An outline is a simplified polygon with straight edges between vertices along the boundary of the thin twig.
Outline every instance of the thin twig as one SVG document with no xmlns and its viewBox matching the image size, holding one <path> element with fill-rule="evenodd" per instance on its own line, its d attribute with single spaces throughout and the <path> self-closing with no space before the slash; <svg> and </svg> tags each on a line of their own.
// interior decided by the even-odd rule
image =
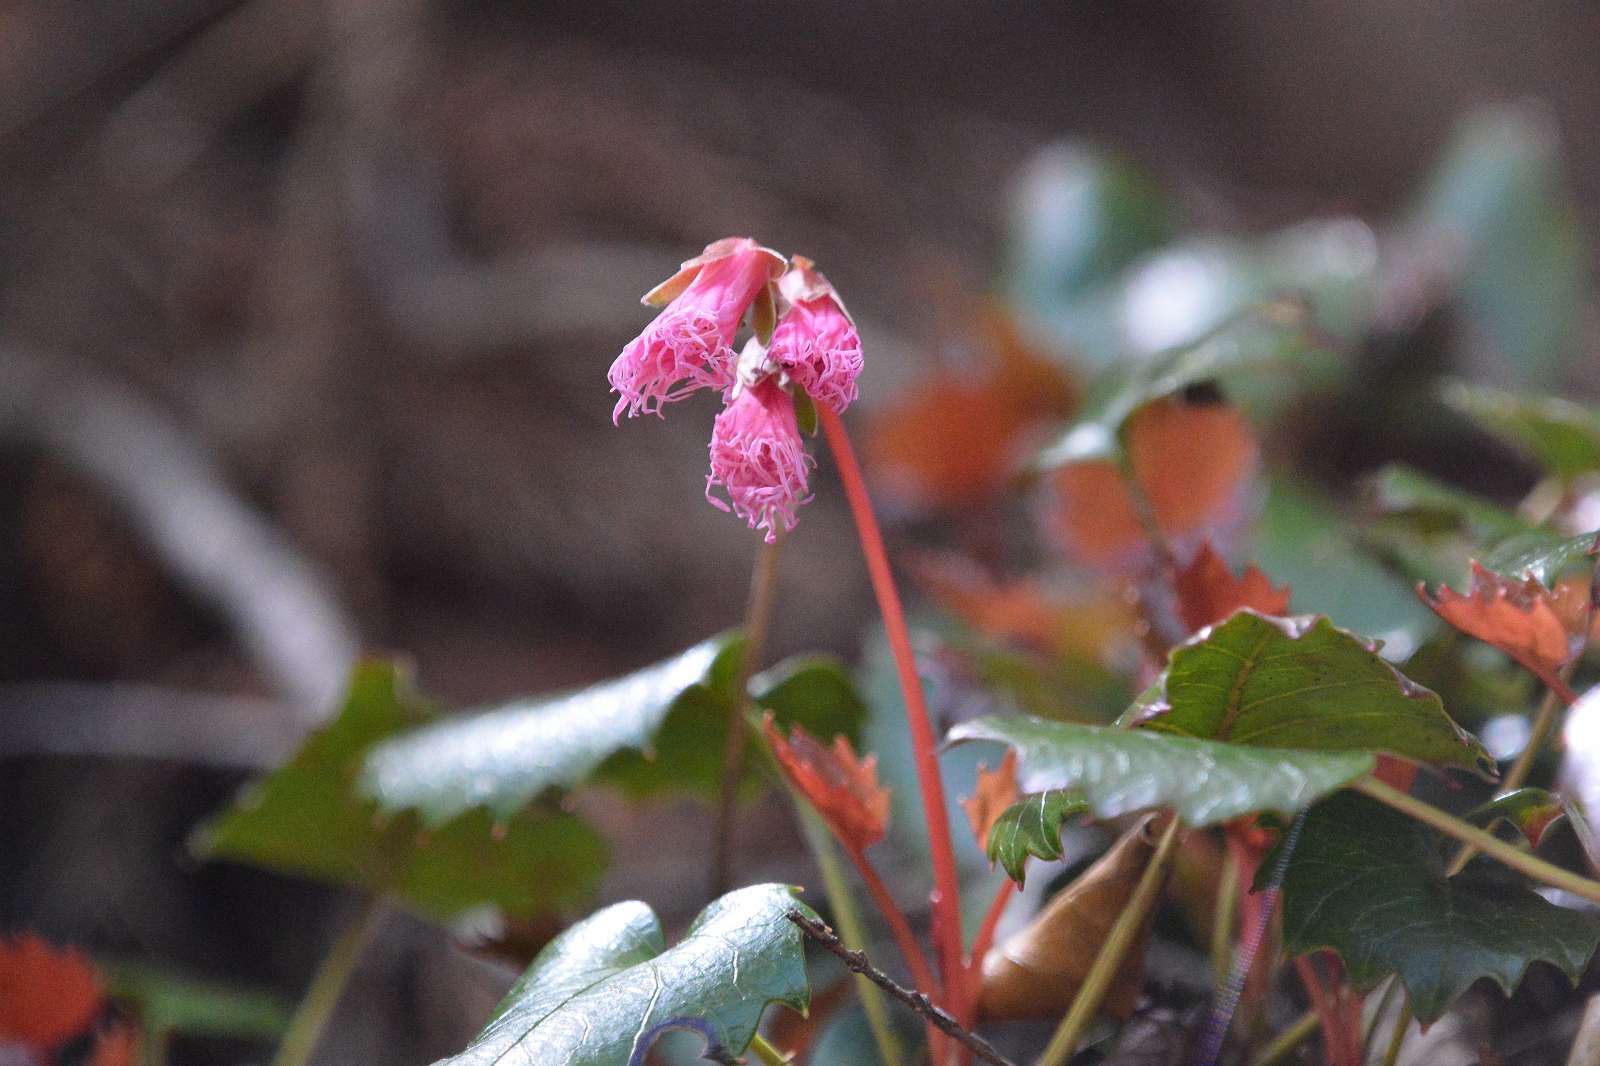
<svg viewBox="0 0 1600 1066">
<path fill-rule="evenodd" d="M 924 993 L 903 987 L 871 964 L 862 952 L 847 948 L 828 925 L 792 910 L 785 915 L 808 936 L 840 959 L 848 969 L 870 980 L 902 1003 L 923 1016 L 934 1026 L 969 1049 L 980 1059 L 995 1066 L 1016 1066 L 985 1040 L 960 1025 L 955 1018 L 937 1006 Z"/>
</svg>

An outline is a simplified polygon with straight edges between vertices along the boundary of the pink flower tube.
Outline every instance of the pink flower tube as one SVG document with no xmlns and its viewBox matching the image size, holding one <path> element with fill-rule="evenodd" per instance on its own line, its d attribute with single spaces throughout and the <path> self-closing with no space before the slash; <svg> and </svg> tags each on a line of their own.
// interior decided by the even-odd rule
<svg viewBox="0 0 1600 1066">
<path fill-rule="evenodd" d="M 856 381 L 863 365 L 861 343 L 858 332 L 834 289 L 806 257 L 795 256 L 794 266 L 781 280 L 780 289 L 793 304 L 777 325 L 768 352 L 769 358 L 787 372 L 790 378 L 802 387 L 813 400 L 840 414 L 859 396 Z"/>
<path fill-rule="evenodd" d="M 747 238 L 728 238 L 710 245 L 701 256 L 684 263 L 679 273 L 644 297 L 648 305 L 671 299 L 662 311 L 639 336 L 627 345 L 609 369 L 608 380 L 620 397 L 612 413 L 615 424 L 625 411 L 629 417 L 652 413 L 660 415 L 664 404 L 681 400 L 701 388 L 727 389 L 733 384 L 735 359 L 731 346 L 739 324 L 748 309 L 782 267 L 782 257 Z"/>
<path fill-rule="evenodd" d="M 715 420 L 710 445 L 710 473 L 707 478 L 706 497 L 709 502 L 746 520 L 750 528 L 765 530 L 767 543 L 774 542 L 779 525 L 786 533 L 797 525 L 796 509 L 808 500 L 808 474 L 815 461 L 805 451 L 798 426 L 792 397 L 770 376 L 752 386 L 740 388 Z M 711 494 L 717 484 L 726 489 L 727 503 Z"/>
</svg>

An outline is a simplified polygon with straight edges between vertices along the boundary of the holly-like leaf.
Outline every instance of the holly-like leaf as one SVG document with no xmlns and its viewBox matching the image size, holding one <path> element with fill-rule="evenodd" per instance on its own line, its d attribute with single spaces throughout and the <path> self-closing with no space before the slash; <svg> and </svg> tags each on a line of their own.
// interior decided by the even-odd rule
<svg viewBox="0 0 1600 1066">
<path fill-rule="evenodd" d="M 1400 974 L 1418 1019 L 1426 1025 L 1440 1017 L 1451 1002 L 1479 978 L 1491 978 L 1509 993 L 1535 959 L 1552 962 L 1576 982 L 1600 940 L 1600 916 L 1553 906 L 1491 861 L 1481 860 L 1456 877 L 1446 877 L 1440 836 L 1407 817 L 1361 795 L 1343 793 L 1315 806 L 1308 815 L 1282 882 L 1284 946 L 1291 956 L 1327 947 L 1339 953 L 1357 990 L 1369 989 L 1392 972 Z M 1260 868 L 1267 872 L 1274 864 L 1270 857 Z"/>
<path fill-rule="evenodd" d="M 1290 597 L 1289 586 L 1274 587 L 1266 575 L 1254 566 L 1250 566 L 1237 578 L 1207 540 L 1189 565 L 1179 571 L 1174 581 L 1180 619 L 1191 632 L 1222 621 L 1241 608 L 1247 607 L 1265 615 L 1283 615 L 1288 612 Z"/>
<path fill-rule="evenodd" d="M 1600 467 L 1600 413 L 1569 400 L 1551 396 L 1527 396 L 1457 380 L 1446 383 L 1439 392 L 1444 402 L 1488 431 L 1538 461 L 1547 473 L 1566 482 Z"/>
<path fill-rule="evenodd" d="M 1062 789 L 1048 789 L 1023 796 L 1003 811 L 990 827 L 986 843 L 986 851 L 991 863 L 999 863 L 1009 876 L 1020 885 L 1024 883 L 1026 860 L 1030 855 L 1045 861 L 1054 861 L 1063 857 L 1061 842 L 1062 827 L 1067 819 L 1086 813 L 1090 806 L 1080 793 Z"/>
<path fill-rule="evenodd" d="M 1125 429 L 1126 469 L 1150 505 L 1150 519 L 1168 540 L 1182 543 L 1236 526 L 1258 464 L 1258 444 L 1240 412 L 1224 404 L 1163 397 L 1146 404 L 1130 416 Z M 1097 567 L 1122 570 L 1136 567 L 1152 554 L 1148 536 L 1117 459 L 1092 453 L 1071 461 L 1057 463 L 1049 476 L 1050 508 L 1046 521 L 1058 546 L 1070 557 Z"/>
<path fill-rule="evenodd" d="M 1592 571 L 1595 564 L 1596 546 L 1600 538 L 1600 531 L 1562 539 L 1546 532 L 1532 532 L 1509 538 L 1497 545 L 1481 559 L 1485 568 L 1508 577 L 1529 578 L 1551 588 L 1558 586 L 1561 578 L 1576 570 Z"/>
<path fill-rule="evenodd" d="M 511 815 L 551 790 L 569 789 L 592 778 L 614 784 L 632 797 L 673 790 L 707 798 L 716 797 L 743 640 L 725 634 L 698 644 L 674 657 L 631 674 L 559 696 L 536 697 L 448 719 L 377 745 L 368 756 L 361 786 L 388 812 L 416 808 L 425 825 L 437 825 L 482 804 L 498 817 Z M 757 702 L 774 710 L 781 723 L 797 722 L 825 735 L 856 736 L 865 711 L 861 700 L 836 660 L 808 656 L 784 664 L 754 679 Z"/>
<path fill-rule="evenodd" d="M 681 942 L 667 949 L 659 920 L 644 902 L 616 903 L 574 926 L 546 946 L 498 1008 L 491 1022 L 466 1049 L 435 1066 L 489 1066 L 514 1062 L 576 1066 L 639 1066 L 656 1037 L 672 1028 L 697 1030 L 707 1041 L 706 1058 L 730 1062 L 748 1047 L 767 1004 L 778 1002 L 804 1014 L 810 1005 L 801 931 L 784 916 L 792 909 L 814 917 L 786 885 L 764 884 L 738 890 L 716 900 L 700 913 Z"/>
<path fill-rule="evenodd" d="M 815 809 L 846 848 L 859 852 L 881 840 L 887 831 L 891 794 L 878 783 L 875 755 L 859 758 L 846 737 L 836 735 L 831 749 L 798 727 L 792 727 L 787 741 L 777 729 L 770 712 L 763 718 L 763 733 L 784 776 Z"/>
<path fill-rule="evenodd" d="M 1589 615 L 1588 587 L 1568 583 L 1558 584 L 1553 592 L 1533 576 L 1518 581 L 1473 563 L 1471 584 L 1466 595 L 1441 586 L 1436 596 L 1428 596 L 1425 586 L 1418 585 L 1418 594 L 1429 607 L 1456 629 L 1500 649 L 1557 692 L 1568 691 L 1561 670 L 1578 654 Z"/>
<path fill-rule="evenodd" d="M 428 914 L 447 918 L 475 905 L 492 904 L 513 915 L 530 915 L 583 902 L 593 890 L 605 861 L 605 843 L 587 823 L 557 810 L 525 809 L 498 818 L 479 805 L 439 819 L 424 832 L 412 812 L 385 821 L 374 802 L 360 793 L 356 782 L 371 746 L 430 720 L 432 710 L 416 695 L 404 673 L 391 663 L 370 662 L 357 667 L 343 709 L 331 723 L 310 735 L 290 762 L 246 789 L 232 807 L 198 829 L 191 844 L 202 857 L 231 859 L 377 893 L 395 893 Z"/>
<path fill-rule="evenodd" d="M 1002 1020 L 1059 1016 L 1062 1003 L 1070 1003 L 1081 987 L 1113 925 L 1124 910 L 1155 850 L 1150 830 L 1153 814 L 1127 830 L 1109 850 L 1057 895 L 1028 925 L 992 948 L 981 961 L 980 1014 L 987 1019 Z M 1108 988 L 1101 1011 L 1112 1018 L 1125 1019 L 1136 1009 L 1142 984 L 1144 945 L 1153 911 Z"/>
<path fill-rule="evenodd" d="M 1537 849 L 1545 832 L 1557 821 L 1567 815 L 1567 806 L 1561 798 L 1539 788 L 1521 788 L 1497 797 L 1468 813 L 1464 818 L 1473 824 L 1486 827 L 1503 819 L 1516 828 Z"/>
<path fill-rule="evenodd" d="M 1270 748 L 1380 751 L 1428 764 L 1458 767 L 1492 776 L 1495 765 L 1477 739 L 1449 719 L 1436 693 L 1410 681 L 1377 653 L 1377 645 L 1338 628 L 1321 615 L 1270 618 L 1246 609 L 1190 639 L 1172 652 L 1167 669 L 1124 715 L 1122 723 L 1181 735 Z"/>
<path fill-rule="evenodd" d="M 1205 826 L 1258 811 L 1294 812 L 1372 770 L 1374 757 L 1363 751 L 1305 751 L 1257 748 L 1157 733 L 1043 720 L 1025 716 L 984 717 L 957 725 L 948 735 L 951 743 L 991 739 L 1017 748 L 1020 786 L 1029 793 L 1055 789 L 1078 789 L 1092 814 L 1101 819 L 1158 807 L 1173 807 L 1186 825 Z"/>
</svg>

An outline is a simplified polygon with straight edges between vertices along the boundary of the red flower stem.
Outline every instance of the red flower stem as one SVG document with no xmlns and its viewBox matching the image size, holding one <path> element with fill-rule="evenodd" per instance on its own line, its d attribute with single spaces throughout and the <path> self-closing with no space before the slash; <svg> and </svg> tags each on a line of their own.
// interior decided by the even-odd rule
<svg viewBox="0 0 1600 1066">
<path fill-rule="evenodd" d="M 914 985 L 919 988 L 933 990 L 938 988 L 928 961 L 916 939 L 908 920 L 863 850 L 850 846 L 841 840 L 846 852 L 862 877 L 872 898 L 888 924 L 892 935 L 909 969 Z M 946 1053 L 944 1036 L 929 1023 L 927 1031 L 932 1062 L 943 1062 Z"/>
<path fill-rule="evenodd" d="M 944 994 L 957 1018 L 964 1024 L 970 1023 L 969 997 L 962 965 L 963 941 L 958 879 L 936 743 L 903 612 L 880 531 L 857 459 L 840 419 L 827 405 L 817 404 L 818 418 L 837 464 L 841 481 L 858 529 L 859 539 L 895 662 L 904 699 L 928 836 L 934 883 L 932 897 L 933 935 L 945 984 Z"/>
<path fill-rule="evenodd" d="M 981 924 L 966 960 L 967 978 L 967 988 L 975 990 L 979 987 L 978 977 L 983 959 L 993 944 L 997 927 L 1017 887 L 1007 876 L 1001 883 Z"/>
</svg>

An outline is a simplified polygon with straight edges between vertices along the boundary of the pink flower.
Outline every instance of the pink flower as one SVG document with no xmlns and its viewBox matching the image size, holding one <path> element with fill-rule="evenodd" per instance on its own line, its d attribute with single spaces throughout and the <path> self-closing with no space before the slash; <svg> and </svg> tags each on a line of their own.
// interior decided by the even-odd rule
<svg viewBox="0 0 1600 1066">
<path fill-rule="evenodd" d="M 779 524 L 786 533 L 797 525 L 796 508 L 808 500 L 808 474 L 815 461 L 806 453 L 797 423 L 793 398 L 778 383 L 776 377 L 769 376 L 752 386 L 740 387 L 715 420 L 710 445 L 710 473 L 707 479 L 706 499 L 714 505 L 745 519 L 750 528 L 765 530 L 767 543 L 774 542 Z M 710 494 L 715 485 L 724 486 L 730 503 L 726 503 Z"/>
<path fill-rule="evenodd" d="M 787 371 L 791 379 L 800 385 L 813 400 L 840 414 L 858 395 L 856 380 L 863 366 L 860 337 L 835 290 L 807 258 L 796 255 L 793 268 L 780 280 L 781 291 L 793 304 L 777 326 L 767 353 L 770 359 Z"/>
<path fill-rule="evenodd" d="M 680 400 L 701 388 L 729 389 L 734 382 L 733 338 L 747 310 L 783 268 L 783 257 L 748 238 L 727 238 L 709 245 L 701 256 L 683 263 L 680 271 L 643 298 L 648 306 L 670 301 L 653 322 L 621 352 L 609 370 L 608 380 L 620 397 L 612 416 L 615 424 L 626 410 L 630 418 L 643 413 L 660 414 L 664 404 Z"/>
</svg>

